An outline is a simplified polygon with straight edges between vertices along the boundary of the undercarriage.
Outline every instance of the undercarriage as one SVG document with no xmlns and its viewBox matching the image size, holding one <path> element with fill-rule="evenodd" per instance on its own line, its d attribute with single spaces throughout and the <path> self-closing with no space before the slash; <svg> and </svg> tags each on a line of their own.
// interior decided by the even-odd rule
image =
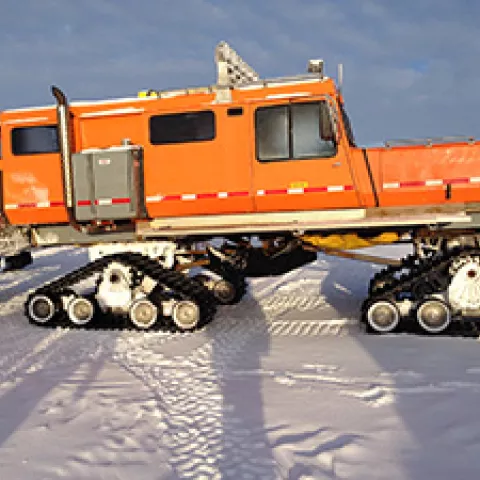
<svg viewBox="0 0 480 480">
<path fill-rule="evenodd" d="M 218 305 L 231 305 L 239 302 L 246 293 L 247 287 L 245 277 L 271 275 L 283 273 L 316 259 L 316 253 L 304 251 L 298 243 L 281 239 L 264 241 L 262 247 L 253 247 L 250 242 L 240 239 L 226 240 L 220 247 L 183 242 L 142 242 L 102 244 L 92 247 L 89 251 L 91 262 L 84 266 L 48 284 L 42 286 L 30 294 L 25 305 L 25 313 L 31 323 L 40 326 L 60 326 L 80 328 L 132 328 L 140 330 L 159 329 L 173 331 L 192 331 L 205 325 L 213 319 Z"/>
<path fill-rule="evenodd" d="M 192 331 L 202 327 L 213 319 L 218 306 L 238 303 L 246 293 L 248 277 L 280 275 L 316 260 L 318 252 L 388 265 L 371 279 L 367 298 L 361 308 L 361 318 L 370 333 L 389 333 L 405 331 L 430 334 L 450 333 L 475 330 L 480 312 L 480 240 L 476 233 L 450 232 L 446 235 L 418 235 L 412 239 L 413 253 L 400 260 L 393 260 L 356 253 L 317 248 L 311 237 L 266 237 L 262 238 L 234 237 L 225 239 L 218 245 L 168 241 L 101 244 L 90 249 L 91 263 L 39 288 L 29 296 L 25 306 L 26 315 L 33 324 L 44 326 L 66 326 L 78 328 L 131 328 L 142 330 Z"/>
<path fill-rule="evenodd" d="M 480 245 L 478 236 L 474 235 L 449 238 L 444 237 L 420 238 L 415 243 L 415 253 L 406 256 L 398 266 L 391 265 L 376 274 L 370 282 L 368 297 L 362 305 L 362 319 L 365 323 L 368 331 L 374 333 L 386 333 L 407 331 L 428 334 L 449 334 L 476 331 L 480 314 Z"/>
</svg>

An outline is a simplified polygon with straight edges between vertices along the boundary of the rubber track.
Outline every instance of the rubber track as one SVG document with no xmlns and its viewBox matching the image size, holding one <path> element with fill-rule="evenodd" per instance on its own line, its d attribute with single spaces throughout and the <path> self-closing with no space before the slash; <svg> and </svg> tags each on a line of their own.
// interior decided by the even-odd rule
<svg viewBox="0 0 480 480">
<path fill-rule="evenodd" d="M 450 282 L 449 268 L 455 259 L 467 256 L 475 255 L 480 256 L 480 249 L 473 247 L 458 247 L 433 258 L 421 258 L 414 255 L 410 255 L 404 258 L 400 266 L 394 267 L 390 266 L 375 275 L 370 284 L 369 295 L 362 305 L 362 319 L 365 320 L 366 309 L 374 302 L 382 298 L 394 301 L 404 296 L 419 301 L 433 293 L 438 293 L 446 290 Z M 480 322 L 461 317 L 455 319 L 442 335 L 465 336 L 478 336 L 480 332 Z M 423 333 L 413 320 L 402 320 L 402 330 L 414 333 Z"/>
<path fill-rule="evenodd" d="M 75 285 L 103 271 L 106 266 L 114 261 L 130 267 L 150 277 L 173 292 L 174 296 L 194 301 L 200 307 L 200 322 L 196 328 L 200 328 L 211 321 L 215 315 L 217 306 L 214 298 L 210 291 L 199 282 L 179 272 L 165 269 L 157 262 L 146 256 L 136 253 L 124 253 L 120 254 L 109 255 L 88 264 L 36 289 L 28 298 L 25 304 L 25 311 L 28 317 L 27 306 L 32 295 L 42 294 L 57 297 Z M 58 321 L 47 324 L 46 327 L 67 325 L 71 328 L 84 329 L 134 329 L 133 325 L 117 316 L 107 315 L 97 315 L 102 319 L 82 327 L 74 326 L 60 317 Z M 160 322 L 152 329 L 174 331 L 179 330 L 170 319 L 164 319 L 167 321 Z"/>
</svg>

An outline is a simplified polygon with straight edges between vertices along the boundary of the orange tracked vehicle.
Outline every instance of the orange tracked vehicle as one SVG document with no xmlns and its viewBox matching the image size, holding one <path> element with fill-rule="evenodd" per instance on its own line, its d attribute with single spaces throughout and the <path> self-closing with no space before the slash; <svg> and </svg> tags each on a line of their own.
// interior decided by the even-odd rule
<svg viewBox="0 0 480 480">
<path fill-rule="evenodd" d="M 52 86 L 55 105 L 1 112 L 3 214 L 9 223 L 27 230 L 30 243 L 35 246 L 74 244 L 90 246 L 92 263 L 34 291 L 26 303 L 26 314 L 33 323 L 41 325 L 60 323 L 87 327 L 107 315 L 110 321 L 146 329 L 161 325 L 188 331 L 212 319 L 216 303 L 236 303 L 245 291 L 245 276 L 278 274 L 313 260 L 319 250 L 332 254 L 390 264 L 373 278 L 361 315 L 369 328 L 377 332 L 390 332 L 413 322 L 429 333 L 444 332 L 458 319 L 473 318 L 480 313 L 480 187 L 480 144 L 471 138 L 447 138 L 387 143 L 384 147 L 366 149 L 356 145 L 341 91 L 332 79 L 324 76 L 322 60 L 309 61 L 307 75 L 264 80 L 224 42 L 216 49 L 217 84 L 203 88 L 141 92 L 136 98 L 69 103 L 63 91 Z M 412 241 L 415 253 L 397 262 L 345 250 L 398 241 Z M 80 290 L 80 283 L 93 278 L 98 279 L 89 294 Z M 200 265 L 207 270 L 196 278 L 186 273 Z"/>
</svg>

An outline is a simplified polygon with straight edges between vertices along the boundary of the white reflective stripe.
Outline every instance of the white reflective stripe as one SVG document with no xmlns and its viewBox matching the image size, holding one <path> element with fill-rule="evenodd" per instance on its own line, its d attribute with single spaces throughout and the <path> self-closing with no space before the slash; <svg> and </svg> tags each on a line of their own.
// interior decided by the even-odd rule
<svg viewBox="0 0 480 480">
<path fill-rule="evenodd" d="M 181 197 L 182 200 L 195 200 L 196 198 L 196 194 L 182 194 Z"/>
<path fill-rule="evenodd" d="M 50 207 L 50 202 L 46 201 L 48 202 L 40 202 L 35 205 L 39 208 L 46 208 Z"/>
<path fill-rule="evenodd" d="M 220 192 L 217 194 L 218 198 L 227 198 L 228 196 L 228 192 Z"/>
<path fill-rule="evenodd" d="M 95 112 L 84 113 L 79 116 L 81 118 L 100 117 L 104 116 L 123 115 L 134 114 L 138 113 L 142 113 L 146 110 L 143 108 L 128 107 L 116 109 L 106 110 Z"/>
<path fill-rule="evenodd" d="M 102 100 L 80 101 L 74 101 L 69 104 L 72 106 L 86 106 L 107 105 L 116 104 L 120 103 L 135 102 L 142 101 L 146 99 L 150 99 L 150 96 L 145 98 L 133 97 L 126 97 L 124 98 L 117 98 L 106 100 Z M 152 99 L 156 97 L 151 97 Z"/>
<path fill-rule="evenodd" d="M 442 186 L 444 181 L 440 179 L 429 179 L 431 180 L 426 180 L 425 183 L 426 186 Z"/>
<path fill-rule="evenodd" d="M 480 183 L 480 177 L 471 177 L 470 180 L 471 183 Z"/>
<path fill-rule="evenodd" d="M 327 186 L 327 191 L 330 192 L 335 192 L 344 191 L 345 187 L 343 186 Z"/>
<path fill-rule="evenodd" d="M 287 191 L 288 194 L 302 194 L 304 193 L 304 189 L 302 188 L 289 188 Z"/>
<path fill-rule="evenodd" d="M 286 98 L 299 97 L 312 96 L 312 94 L 307 92 L 298 92 L 296 93 L 276 94 L 271 94 L 266 96 L 265 99 L 282 99 Z"/>
<path fill-rule="evenodd" d="M 7 210 L 11 210 L 16 209 L 18 208 L 18 204 L 6 204 L 4 208 Z"/>
<path fill-rule="evenodd" d="M 258 90 L 264 87 L 262 86 L 264 85 L 257 83 L 253 84 L 250 84 L 240 85 L 234 88 L 237 90 Z"/>
<path fill-rule="evenodd" d="M 394 182 L 390 183 L 385 183 L 383 184 L 383 188 L 386 189 L 400 188 L 400 183 L 398 182 Z"/>
<path fill-rule="evenodd" d="M 97 199 L 97 205 L 101 206 L 112 205 L 112 200 L 111 198 L 109 199 Z"/>
<path fill-rule="evenodd" d="M 28 123 L 43 122 L 48 121 L 48 117 L 31 117 L 29 118 L 24 118 L 8 120 L 1 122 L 5 125 L 9 125 L 18 124 Z"/>
<path fill-rule="evenodd" d="M 265 195 L 265 190 L 258 190 L 257 193 L 258 196 L 262 196 Z"/>
<path fill-rule="evenodd" d="M 161 202 L 163 198 L 164 197 L 160 195 L 156 195 L 154 196 L 147 196 L 146 199 L 147 202 L 152 203 Z"/>
</svg>

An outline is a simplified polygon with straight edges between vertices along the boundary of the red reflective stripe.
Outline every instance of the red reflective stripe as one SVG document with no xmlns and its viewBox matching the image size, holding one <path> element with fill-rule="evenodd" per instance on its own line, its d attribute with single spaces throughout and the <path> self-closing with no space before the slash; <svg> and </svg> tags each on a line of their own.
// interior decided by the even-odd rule
<svg viewBox="0 0 480 480">
<path fill-rule="evenodd" d="M 38 203 L 23 203 L 16 206 L 19 208 L 37 208 Z"/>
<path fill-rule="evenodd" d="M 386 189 L 411 188 L 420 187 L 441 187 L 448 184 L 458 184 L 456 185 L 464 184 L 477 183 L 479 177 L 460 177 L 462 178 L 442 179 L 435 179 L 408 181 L 398 182 L 392 181 L 383 183 L 383 188 Z"/>
<path fill-rule="evenodd" d="M 248 196 L 249 194 L 249 192 L 247 191 L 240 191 L 236 192 L 228 192 L 228 197 L 239 197 Z"/>
<path fill-rule="evenodd" d="M 470 178 L 455 178 L 457 179 L 443 180 L 444 185 L 445 184 L 463 184 L 470 183 Z"/>
<path fill-rule="evenodd" d="M 284 194 L 288 194 L 288 190 L 286 189 L 268 189 L 264 190 L 264 195 L 273 195 Z"/>
<path fill-rule="evenodd" d="M 199 193 L 201 194 L 197 194 L 196 197 L 198 199 L 207 199 L 218 198 L 218 194 L 216 193 Z"/>
<path fill-rule="evenodd" d="M 304 188 L 304 193 L 323 193 L 328 191 L 328 187 L 308 187 Z"/>
<path fill-rule="evenodd" d="M 405 182 L 400 182 L 400 188 L 418 187 L 422 186 L 426 186 L 426 181 L 407 181 Z"/>
<path fill-rule="evenodd" d="M 112 204 L 127 204 L 131 202 L 131 199 L 129 198 L 115 198 L 113 199 L 112 200 Z"/>
<path fill-rule="evenodd" d="M 164 196 L 160 194 L 149 196 L 147 196 L 146 201 L 148 203 L 158 203 L 164 201 L 187 201 L 219 198 L 223 199 L 233 197 L 245 197 L 250 195 L 250 192 L 246 191 L 239 191 L 229 192 L 224 191 L 220 192 L 207 192 L 195 194 L 195 193 L 184 194 L 166 195 Z M 299 195 L 307 193 L 335 193 L 354 190 L 354 185 L 332 185 L 330 186 L 299 188 L 257 190 L 255 195 L 259 196 L 274 195 L 280 195 L 295 194 Z"/>
<path fill-rule="evenodd" d="M 77 202 L 77 206 L 88 206 L 92 205 L 92 202 L 89 200 L 80 200 L 78 201 Z"/>
</svg>

